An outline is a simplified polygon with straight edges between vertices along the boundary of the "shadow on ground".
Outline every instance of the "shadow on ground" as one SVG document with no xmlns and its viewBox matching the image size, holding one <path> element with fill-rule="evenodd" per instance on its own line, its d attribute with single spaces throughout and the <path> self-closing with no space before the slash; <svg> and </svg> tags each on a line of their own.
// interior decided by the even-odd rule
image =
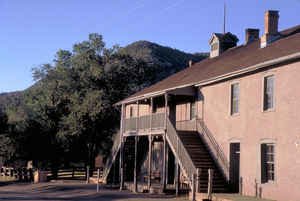
<svg viewBox="0 0 300 201">
<path fill-rule="evenodd" d="M 175 199 L 174 195 L 161 195 L 139 194 L 133 194 L 128 191 L 111 190 L 101 187 L 99 193 L 96 192 L 96 184 L 72 183 L 48 182 L 50 183 L 36 184 L 13 184 L 6 186 L 0 187 L 0 200 L 13 200 L 17 201 L 19 200 L 42 201 L 67 201 L 71 200 L 80 201 L 88 201 L 92 200 L 99 201 L 120 201 L 124 200 L 129 201 L 138 201 L 142 200 L 147 201 L 157 201 L 161 200 L 170 201 Z M 181 198 L 175 198 L 178 200 L 185 200 L 187 199 Z"/>
</svg>

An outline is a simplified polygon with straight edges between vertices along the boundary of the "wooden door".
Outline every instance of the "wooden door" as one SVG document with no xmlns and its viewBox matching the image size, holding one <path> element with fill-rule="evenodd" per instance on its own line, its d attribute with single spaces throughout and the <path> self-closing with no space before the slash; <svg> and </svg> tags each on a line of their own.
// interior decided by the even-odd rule
<svg viewBox="0 0 300 201">
<path fill-rule="evenodd" d="M 232 186 L 232 191 L 236 193 L 240 192 L 239 191 L 239 187 L 240 169 L 240 143 L 230 143 L 230 182 Z"/>
</svg>

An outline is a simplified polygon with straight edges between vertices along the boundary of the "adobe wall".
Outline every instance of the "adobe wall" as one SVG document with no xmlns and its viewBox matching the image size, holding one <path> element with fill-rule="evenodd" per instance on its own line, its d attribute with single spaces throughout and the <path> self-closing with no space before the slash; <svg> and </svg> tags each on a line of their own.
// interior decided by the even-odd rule
<svg viewBox="0 0 300 201">
<path fill-rule="evenodd" d="M 260 144 L 264 141 L 270 141 L 275 142 L 275 183 L 261 184 L 263 197 L 276 199 L 279 201 L 298 201 L 300 198 L 300 98 L 300 62 L 295 63 L 276 68 L 244 77 L 201 88 L 200 92 L 204 99 L 198 102 L 198 117 L 203 118 L 207 126 L 229 159 L 229 142 L 240 141 L 240 175 L 243 179 L 243 192 L 248 195 L 255 195 L 255 179 L 260 183 L 261 179 L 260 154 Z M 275 107 L 274 111 L 264 112 L 262 108 L 263 100 L 263 77 L 272 73 L 275 77 L 274 87 Z M 238 115 L 230 116 L 230 84 L 233 82 L 239 82 L 240 86 L 240 111 Z"/>
</svg>

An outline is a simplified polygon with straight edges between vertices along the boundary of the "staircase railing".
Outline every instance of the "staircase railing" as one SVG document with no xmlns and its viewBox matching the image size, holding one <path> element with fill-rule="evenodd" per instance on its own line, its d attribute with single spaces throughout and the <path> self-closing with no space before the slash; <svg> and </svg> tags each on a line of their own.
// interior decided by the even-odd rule
<svg viewBox="0 0 300 201">
<path fill-rule="evenodd" d="M 217 165 L 221 168 L 222 172 L 226 178 L 227 181 L 229 181 L 229 163 L 222 149 L 217 142 L 213 135 L 207 127 L 203 120 L 197 120 L 197 130 L 200 135 L 200 136 L 208 148 L 208 149 L 212 155 L 214 160 L 216 161 Z"/>
<path fill-rule="evenodd" d="M 181 167 L 186 177 L 188 178 L 190 186 L 192 187 L 192 181 L 193 175 L 195 175 L 197 171 L 197 170 L 189 154 L 185 148 L 179 136 L 178 135 L 176 130 L 173 125 L 167 117 L 167 127 L 166 138 L 169 143 L 169 144 Z"/>
<path fill-rule="evenodd" d="M 120 132 L 117 132 L 114 138 L 114 143 L 112 147 L 111 152 L 108 158 L 107 157 L 106 163 L 103 170 L 103 175 L 102 179 L 105 184 L 108 176 L 113 163 L 115 160 L 119 151 L 120 147 Z"/>
</svg>

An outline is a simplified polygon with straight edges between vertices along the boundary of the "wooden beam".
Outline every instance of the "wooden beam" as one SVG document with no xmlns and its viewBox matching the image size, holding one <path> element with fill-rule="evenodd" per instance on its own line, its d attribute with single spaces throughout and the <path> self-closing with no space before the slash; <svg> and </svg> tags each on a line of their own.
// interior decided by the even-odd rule
<svg viewBox="0 0 300 201">
<path fill-rule="evenodd" d="M 175 159 L 176 161 L 176 166 L 175 171 L 176 169 L 175 176 L 175 183 L 174 181 L 175 185 L 176 191 L 176 196 L 179 196 L 180 184 L 180 168 L 179 163 L 177 158 Z"/>
<path fill-rule="evenodd" d="M 124 163 L 123 165 L 124 161 L 124 153 L 123 155 L 124 147 L 124 140 L 122 136 L 121 140 L 120 149 L 120 190 L 124 190 Z"/>
<path fill-rule="evenodd" d="M 150 106 L 151 110 L 150 111 L 150 134 L 152 130 L 152 122 L 153 108 L 153 99 L 151 96 L 150 102 Z"/>
<path fill-rule="evenodd" d="M 135 136 L 135 154 L 134 169 L 134 192 L 138 192 L 137 181 L 137 152 L 138 154 L 137 150 L 138 136 Z"/>
<path fill-rule="evenodd" d="M 120 159 L 119 166 L 120 182 L 120 190 L 123 190 L 124 188 L 124 180 L 123 161 L 124 163 L 123 158 L 124 157 L 123 154 L 124 143 L 123 140 L 124 128 L 125 128 L 124 124 L 125 106 L 123 103 L 121 109 L 121 114 L 120 137 Z"/>
<path fill-rule="evenodd" d="M 163 144 L 164 142 L 163 149 L 163 191 L 166 190 L 166 149 L 167 149 L 166 134 L 163 138 Z"/>
<path fill-rule="evenodd" d="M 164 146 L 163 149 L 163 191 L 167 190 L 166 189 L 166 159 L 167 143 L 166 135 L 167 133 L 167 121 L 168 115 L 167 115 L 168 99 L 168 95 L 166 92 L 164 96 L 165 100 L 165 133 L 163 139 Z"/>
<path fill-rule="evenodd" d="M 139 127 L 139 101 L 136 102 L 137 106 L 137 111 L 136 124 L 136 132 L 138 135 Z"/>
<path fill-rule="evenodd" d="M 196 95 L 196 91 L 193 86 L 189 86 L 189 87 L 180 88 L 174 89 L 170 91 L 168 91 L 168 94 L 179 95 L 190 96 L 194 96 Z"/>
<path fill-rule="evenodd" d="M 150 135 L 148 136 L 149 146 L 149 153 L 148 158 L 149 156 L 148 171 L 148 189 L 150 193 L 151 183 L 151 178 L 152 174 L 151 176 L 152 168 L 152 140 L 154 138 Z"/>
</svg>

